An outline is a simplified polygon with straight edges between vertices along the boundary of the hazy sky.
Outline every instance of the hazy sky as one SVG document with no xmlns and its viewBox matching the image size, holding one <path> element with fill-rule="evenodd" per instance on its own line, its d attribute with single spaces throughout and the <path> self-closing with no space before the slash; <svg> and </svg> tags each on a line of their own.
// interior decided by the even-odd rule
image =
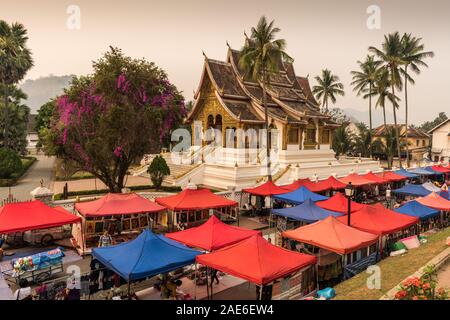
<svg viewBox="0 0 450 320">
<path fill-rule="evenodd" d="M 435 51 L 436 57 L 429 61 L 430 68 L 422 71 L 410 93 L 411 120 L 416 123 L 432 119 L 441 111 L 446 111 L 450 115 L 450 97 L 446 75 L 450 73 L 450 2 L 446 0 L 418 1 L 414 0 L 387 0 L 383 1 L 349 0 L 278 0 L 231 0 L 165 1 L 137 0 L 118 1 L 56 0 L 25 1 L 0 0 L 0 18 L 9 22 L 18 21 L 24 24 L 29 32 L 29 45 L 33 52 L 35 66 L 26 77 L 32 79 L 47 75 L 84 74 L 91 72 L 91 61 L 99 58 L 111 45 L 120 47 L 128 56 L 143 57 L 156 63 L 168 72 L 170 80 L 191 99 L 200 79 L 203 61 L 202 50 L 211 58 L 226 59 L 226 40 L 236 49 L 243 45 L 243 31 L 251 28 L 263 14 L 274 20 L 282 30 L 279 35 L 287 41 L 289 54 L 295 58 L 295 67 L 297 74 L 315 76 L 324 68 L 329 68 L 340 77 L 346 88 L 346 96 L 338 100 L 337 107 L 367 110 L 367 103 L 353 93 L 350 87 L 350 71 L 356 68 L 356 61 L 364 58 L 370 45 L 380 46 L 384 34 L 393 31 L 410 32 L 423 38 L 426 48 Z M 371 4 L 381 7 L 381 30 L 369 30 L 366 22 L 369 16 L 366 11 Z M 81 11 L 80 30 L 70 30 L 66 24 L 68 17 L 67 8 L 71 5 L 78 5 Z"/>
</svg>

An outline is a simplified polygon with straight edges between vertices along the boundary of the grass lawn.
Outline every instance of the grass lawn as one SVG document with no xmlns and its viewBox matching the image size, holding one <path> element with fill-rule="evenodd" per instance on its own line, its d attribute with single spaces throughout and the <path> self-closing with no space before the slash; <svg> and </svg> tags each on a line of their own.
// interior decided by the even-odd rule
<svg viewBox="0 0 450 320">
<path fill-rule="evenodd" d="M 393 257 L 389 257 L 379 262 L 378 265 L 381 269 L 381 290 L 371 290 L 367 288 L 366 281 L 369 274 L 363 272 L 350 279 L 335 286 L 336 294 L 336 300 L 378 300 L 390 290 L 396 286 L 403 280 L 418 270 L 437 255 L 447 248 L 445 241 L 450 235 L 450 227 L 445 229 L 428 237 L 428 242 L 416 249 L 410 250 L 403 256 Z"/>
</svg>

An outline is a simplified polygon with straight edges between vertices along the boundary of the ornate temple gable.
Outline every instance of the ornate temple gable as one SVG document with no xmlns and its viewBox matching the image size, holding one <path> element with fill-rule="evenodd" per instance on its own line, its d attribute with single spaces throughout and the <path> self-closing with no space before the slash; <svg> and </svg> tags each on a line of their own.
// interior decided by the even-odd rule
<svg viewBox="0 0 450 320">
<path fill-rule="evenodd" d="M 310 86 L 309 79 L 306 77 L 304 77 L 296 76 L 297 82 L 301 87 L 303 92 L 306 97 L 307 101 L 315 108 L 319 109 L 319 105 L 313 94 Z"/>
</svg>

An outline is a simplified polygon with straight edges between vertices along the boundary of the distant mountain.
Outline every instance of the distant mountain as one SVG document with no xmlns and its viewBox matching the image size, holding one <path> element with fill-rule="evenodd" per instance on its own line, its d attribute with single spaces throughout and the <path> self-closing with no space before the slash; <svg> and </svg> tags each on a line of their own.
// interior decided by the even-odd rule
<svg viewBox="0 0 450 320">
<path fill-rule="evenodd" d="M 63 93 L 63 89 L 68 86 L 70 82 L 74 75 L 66 75 L 62 76 L 48 75 L 50 76 L 43 77 L 33 80 L 27 80 L 19 87 L 27 94 L 28 98 L 25 102 L 26 105 L 30 107 L 32 114 L 36 114 L 40 107 L 51 99 Z"/>
<path fill-rule="evenodd" d="M 346 108 L 342 110 L 352 121 L 357 122 L 363 122 L 369 125 L 369 117 L 368 110 L 364 110 L 364 111 L 351 108 Z M 383 113 L 381 109 L 372 109 L 372 120 L 374 128 L 384 123 L 383 117 Z M 393 112 L 386 108 L 386 113 L 387 123 L 394 123 L 393 116 Z M 404 123 L 404 117 L 397 115 L 397 123 Z"/>
</svg>

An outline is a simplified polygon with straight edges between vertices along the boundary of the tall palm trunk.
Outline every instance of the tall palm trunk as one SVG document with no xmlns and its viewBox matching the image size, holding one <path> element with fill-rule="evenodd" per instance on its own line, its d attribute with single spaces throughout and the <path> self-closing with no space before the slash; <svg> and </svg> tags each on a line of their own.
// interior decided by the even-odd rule
<svg viewBox="0 0 450 320">
<path fill-rule="evenodd" d="M 4 114 L 5 112 L 4 119 L 4 132 L 3 136 L 4 142 L 4 147 L 10 148 L 9 135 L 9 110 L 8 87 L 5 81 L 3 82 L 4 90 Z"/>
<path fill-rule="evenodd" d="M 263 86 L 263 105 L 265 118 L 266 138 L 266 147 L 267 167 L 267 175 L 268 181 L 272 181 L 271 169 L 270 156 L 270 144 L 269 146 L 270 138 L 270 133 L 268 119 L 268 112 L 266 94 L 266 75 L 264 70 L 263 73 L 263 82 L 262 80 Z"/>
<path fill-rule="evenodd" d="M 397 151 L 399 160 L 399 164 L 400 168 L 402 168 L 401 151 L 400 145 L 399 132 L 397 122 L 396 109 L 394 101 L 393 103 L 393 111 L 394 121 L 395 131 L 397 146 Z M 392 83 L 392 93 L 395 98 L 395 90 L 394 83 Z"/>
<path fill-rule="evenodd" d="M 372 134 L 372 100 L 371 96 L 372 92 L 372 84 L 370 81 L 369 88 L 369 124 L 370 134 Z M 370 145 L 369 148 L 369 153 L 371 159 L 372 157 L 372 145 Z M 372 143 L 372 141 L 369 142 Z"/>
<path fill-rule="evenodd" d="M 408 91 L 408 84 L 407 73 L 408 65 L 406 65 L 404 70 L 405 76 L 405 115 L 406 131 L 405 135 L 406 143 L 406 151 L 407 167 L 410 167 L 409 151 L 408 136 Z"/>
<path fill-rule="evenodd" d="M 385 129 L 387 129 L 387 125 L 386 114 L 385 105 L 382 106 L 383 112 L 384 125 Z"/>
</svg>

